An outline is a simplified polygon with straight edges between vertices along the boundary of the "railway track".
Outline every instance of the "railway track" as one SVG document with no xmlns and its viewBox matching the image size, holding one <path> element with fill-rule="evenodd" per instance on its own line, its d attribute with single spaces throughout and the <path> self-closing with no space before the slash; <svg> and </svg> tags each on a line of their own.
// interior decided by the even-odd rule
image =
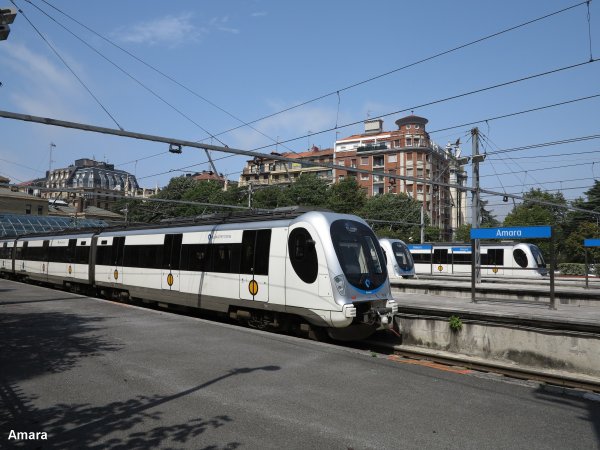
<svg viewBox="0 0 600 450">
<path fill-rule="evenodd" d="M 582 390 L 600 393 L 600 381 L 589 377 L 543 370 L 488 361 L 459 354 L 451 354 L 411 347 L 403 347 L 398 343 L 399 339 L 395 337 L 384 339 L 377 338 L 358 343 L 350 343 L 354 348 L 374 351 L 387 355 L 390 359 L 400 362 L 404 362 L 432 367 L 437 369 L 460 373 L 465 373 L 464 370 L 491 373 L 521 380 L 526 380 L 566 388 Z"/>
</svg>

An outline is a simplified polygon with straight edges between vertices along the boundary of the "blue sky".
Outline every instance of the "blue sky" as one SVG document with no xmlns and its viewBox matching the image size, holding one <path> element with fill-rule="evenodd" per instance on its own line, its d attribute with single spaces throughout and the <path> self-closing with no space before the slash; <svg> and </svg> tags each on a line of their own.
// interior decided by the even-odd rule
<svg viewBox="0 0 600 450">
<path fill-rule="evenodd" d="M 235 117 L 248 122 L 325 94 L 341 92 L 254 124 L 258 132 L 246 126 L 218 136 L 227 146 L 269 152 L 276 149 L 275 142 L 301 138 L 276 147 L 279 151 L 305 151 L 309 146 L 332 147 L 337 131 L 306 135 L 398 111 L 414 109 L 414 113 L 428 118 L 432 138 L 441 145 L 461 139 L 463 154 L 470 155 L 469 125 L 445 131 L 439 129 L 600 94 L 600 62 L 429 106 L 420 105 L 590 60 L 588 10 L 585 4 L 547 19 L 347 90 L 348 86 L 578 3 L 574 1 L 442 1 L 401 2 L 392 0 L 356 1 L 162 1 L 146 0 L 87 2 L 69 0 L 32 1 L 128 74 L 124 73 L 23 0 L 14 1 L 125 130 L 191 140 L 202 140 L 220 145 L 206 133 L 218 134 L 241 124 Z M 209 169 L 204 152 L 187 148 L 182 155 L 169 154 L 165 145 L 0 119 L 0 173 L 18 182 L 42 176 L 48 168 L 50 142 L 54 143 L 52 168 L 65 167 L 80 157 L 96 157 L 136 174 L 142 187 L 163 186 L 185 166 L 190 171 Z M 0 43 L 0 109 L 9 111 L 116 128 L 115 123 L 90 96 L 21 14 L 12 26 L 9 39 Z M 554 191 L 561 189 L 568 199 L 579 197 L 600 175 L 599 139 L 490 156 L 481 167 L 483 188 L 518 193 L 535 186 Z M 486 139 L 481 151 L 491 151 L 600 134 L 600 97 L 553 108 L 478 124 Z M 189 88 L 193 93 L 179 87 L 60 14 L 58 8 Z M 590 2 L 592 57 L 600 57 L 600 2 Z M 219 171 L 236 180 L 246 159 L 213 154 Z M 361 124 L 337 129 L 340 138 L 363 130 Z M 384 116 L 384 128 L 393 129 L 395 120 L 409 113 Z M 507 208 L 494 207 L 501 220 Z M 2 7 L 12 6 L 9 0 L 1 0 Z M 489 199 L 491 204 L 503 203 L 496 197 Z M 152 89 L 164 102 L 147 92 Z"/>
</svg>

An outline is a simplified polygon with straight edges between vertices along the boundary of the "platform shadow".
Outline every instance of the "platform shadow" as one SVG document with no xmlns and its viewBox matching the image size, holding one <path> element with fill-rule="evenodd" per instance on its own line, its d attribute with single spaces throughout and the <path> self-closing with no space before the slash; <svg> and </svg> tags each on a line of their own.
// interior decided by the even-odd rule
<svg viewBox="0 0 600 450">
<path fill-rule="evenodd" d="M 59 404 L 46 408 L 35 408 L 35 397 L 27 396 L 13 383 L 0 382 L 0 429 L 5 438 L 11 429 L 27 432 L 45 431 L 48 435 L 48 441 L 20 442 L 18 448 L 105 449 L 111 450 L 124 449 L 175 448 L 203 448 L 207 450 L 234 449 L 242 445 L 239 441 L 220 444 L 198 443 L 200 436 L 209 429 L 215 429 L 232 424 L 234 419 L 226 414 L 209 417 L 195 417 L 178 424 L 162 425 L 170 419 L 159 407 L 186 396 L 227 378 L 262 370 L 281 370 L 277 365 L 263 367 L 234 369 L 221 376 L 186 390 L 171 395 L 137 396 L 124 401 L 111 402 L 103 405 L 77 404 Z"/>
<path fill-rule="evenodd" d="M 99 317 L 85 317 L 78 315 L 55 312 L 33 313 L 17 313 L 0 310 L 0 342 L 2 346 L 0 357 L 1 377 L 6 382 L 17 382 L 47 373 L 55 373 L 71 369 L 80 358 L 121 350 L 121 346 L 112 342 L 99 333 L 106 318 Z"/>
</svg>

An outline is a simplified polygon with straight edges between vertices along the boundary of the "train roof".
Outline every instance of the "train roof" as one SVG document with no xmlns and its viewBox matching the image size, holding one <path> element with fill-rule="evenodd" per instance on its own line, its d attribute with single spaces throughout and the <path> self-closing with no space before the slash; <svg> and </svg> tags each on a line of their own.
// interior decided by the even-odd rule
<svg viewBox="0 0 600 450">
<path fill-rule="evenodd" d="M 318 212 L 339 215 L 331 211 L 320 208 L 310 208 L 298 206 L 278 208 L 272 210 L 232 211 L 189 217 L 169 219 L 158 223 L 144 224 L 126 224 L 113 226 L 73 229 L 67 229 L 58 231 L 20 235 L 16 239 L 24 239 L 41 238 L 51 236 L 70 236 L 74 237 L 83 235 L 100 234 L 106 235 L 126 231 L 145 231 L 190 228 L 205 225 L 220 225 L 259 222 L 273 222 L 285 220 L 291 220 L 310 212 Z M 9 238 L 11 241 L 16 238 Z"/>
</svg>

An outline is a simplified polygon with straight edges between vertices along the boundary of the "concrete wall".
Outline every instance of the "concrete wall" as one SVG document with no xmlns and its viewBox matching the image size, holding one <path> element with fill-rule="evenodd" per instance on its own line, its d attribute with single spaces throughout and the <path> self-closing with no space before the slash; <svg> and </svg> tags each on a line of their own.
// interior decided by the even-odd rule
<svg viewBox="0 0 600 450">
<path fill-rule="evenodd" d="M 473 357 L 479 357 L 490 361 L 517 364 L 538 369 L 551 369 L 600 377 L 600 334 L 539 329 L 516 325 L 487 323 L 480 321 L 464 321 L 461 331 L 451 331 L 448 318 L 424 318 L 398 315 L 396 318 L 402 335 L 402 344 L 456 353 Z"/>
</svg>

